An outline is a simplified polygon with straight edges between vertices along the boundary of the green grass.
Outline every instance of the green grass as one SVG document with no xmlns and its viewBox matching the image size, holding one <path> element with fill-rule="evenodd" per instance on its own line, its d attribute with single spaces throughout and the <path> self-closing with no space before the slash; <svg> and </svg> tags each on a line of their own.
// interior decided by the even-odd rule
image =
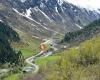
<svg viewBox="0 0 100 80">
<path fill-rule="evenodd" d="M 38 58 L 35 60 L 35 64 L 41 65 L 55 61 L 61 57 L 58 55 L 51 55 L 53 56 L 43 57 Z"/>
<path fill-rule="evenodd" d="M 100 80 L 100 37 L 96 38 L 92 38 L 91 40 L 87 40 L 87 41 L 81 43 L 78 47 L 77 49 L 77 47 L 71 48 L 69 50 L 67 49 L 61 52 L 59 52 L 61 55 L 60 61 L 59 59 L 54 65 L 54 63 L 49 65 L 46 65 L 40 69 L 42 73 L 43 71 L 44 75 L 44 79 L 49 80 L 59 80 L 57 79 L 61 80 L 65 80 L 63 79 L 68 80 Z M 40 60 L 36 62 L 38 63 L 42 63 L 43 64 L 41 60 L 43 59 Z"/>
<path fill-rule="evenodd" d="M 16 50 L 19 51 L 20 50 L 21 51 L 23 56 L 24 56 L 25 59 L 32 56 L 33 55 L 38 54 L 36 53 L 40 52 L 39 46 L 41 41 L 40 40 L 33 37 L 21 31 L 17 31 L 21 40 L 20 41 L 19 43 L 15 42 L 12 42 L 11 46 Z M 4 80 L 19 80 L 18 75 L 19 74 L 21 73 L 15 73 L 17 74 L 12 74 L 5 78 Z"/>
<path fill-rule="evenodd" d="M 17 31 L 19 34 L 19 36 L 21 40 L 19 43 L 15 43 L 15 42 L 10 45 L 14 48 L 14 49 L 19 51 L 20 50 L 21 51 L 23 56 L 24 56 L 25 59 L 34 55 L 38 53 L 39 51 L 40 53 L 40 49 L 39 46 L 41 42 L 41 40 L 36 39 L 31 36 L 30 36 L 27 34 L 21 31 Z M 43 57 L 36 59 L 36 64 L 40 64 L 39 65 L 46 63 L 52 62 L 58 59 L 59 57 L 60 56 L 52 55 L 54 56 L 50 56 L 46 58 L 41 58 Z M 3 80 L 19 80 L 18 77 L 18 75 L 17 74 L 14 74 L 10 75 L 6 78 Z M 50 48 L 50 47 L 49 43 L 44 44 L 46 45 L 46 50 Z"/>
<path fill-rule="evenodd" d="M 53 62 L 60 58 L 60 55 L 53 55 L 51 56 L 45 57 L 41 57 L 36 59 L 35 64 L 38 64 L 40 66 L 47 63 Z M 5 80 L 19 80 L 18 75 L 19 74 L 13 74 L 9 76 L 4 79 Z M 25 53 L 23 55 L 27 57 L 27 56 L 31 55 L 31 51 L 24 50 L 20 50 L 23 52 L 21 53 Z M 27 53 L 28 53 L 28 54 L 27 55 Z"/>
<path fill-rule="evenodd" d="M 14 42 L 10 45 L 16 50 L 19 51 L 20 50 L 25 58 L 29 57 L 39 52 L 40 51 L 39 46 L 41 42 L 40 40 L 33 37 L 28 34 L 18 30 L 15 31 L 18 32 L 20 38 L 20 42 L 18 43 Z"/>
<path fill-rule="evenodd" d="M 18 77 L 18 75 L 16 74 L 12 74 L 14 75 L 11 75 L 4 79 L 5 80 L 19 80 Z"/>
<path fill-rule="evenodd" d="M 21 51 L 23 56 L 26 58 L 32 56 L 33 54 L 33 52 L 29 50 L 25 49 L 22 49 Z"/>
</svg>

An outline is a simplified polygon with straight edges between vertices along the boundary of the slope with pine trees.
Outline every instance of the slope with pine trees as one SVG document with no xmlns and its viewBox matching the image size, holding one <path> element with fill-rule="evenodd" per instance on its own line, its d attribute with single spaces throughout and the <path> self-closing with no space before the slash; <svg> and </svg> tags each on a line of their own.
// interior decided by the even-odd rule
<svg viewBox="0 0 100 80">
<path fill-rule="evenodd" d="M 96 35 L 100 33 L 100 19 L 98 20 L 97 20 L 90 24 L 86 26 L 84 26 L 86 27 L 82 29 L 77 31 L 73 32 L 66 33 L 64 39 L 63 38 L 62 42 L 73 43 L 74 41 L 74 43 L 78 42 L 82 42 L 83 41 L 91 38 Z"/>
<path fill-rule="evenodd" d="M 11 28 L 9 28 L 11 27 L 6 24 L 2 22 L 0 22 L 0 64 L 4 64 L 7 63 L 14 64 L 12 63 L 18 64 L 19 58 L 21 54 L 20 53 L 16 53 L 12 48 L 10 45 L 11 42 L 14 41 L 19 41 L 20 40 L 18 34 Z"/>
</svg>

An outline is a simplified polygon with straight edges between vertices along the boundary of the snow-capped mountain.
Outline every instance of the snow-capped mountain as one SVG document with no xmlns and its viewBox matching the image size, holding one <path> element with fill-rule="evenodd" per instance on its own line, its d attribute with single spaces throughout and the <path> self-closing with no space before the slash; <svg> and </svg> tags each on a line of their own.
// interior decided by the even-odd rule
<svg viewBox="0 0 100 80">
<path fill-rule="evenodd" d="M 78 30 L 83 28 L 83 26 L 84 26 L 95 20 L 100 18 L 100 14 L 99 9 L 90 9 L 88 8 L 75 3 L 76 2 L 72 2 L 69 0 L 0 0 L 0 17 L 2 18 L 8 23 L 16 28 L 27 32 L 37 36 L 41 35 L 48 36 L 52 35 L 54 32 L 63 34 L 67 32 L 72 31 Z M 75 0 L 71 0 L 73 1 Z"/>
</svg>

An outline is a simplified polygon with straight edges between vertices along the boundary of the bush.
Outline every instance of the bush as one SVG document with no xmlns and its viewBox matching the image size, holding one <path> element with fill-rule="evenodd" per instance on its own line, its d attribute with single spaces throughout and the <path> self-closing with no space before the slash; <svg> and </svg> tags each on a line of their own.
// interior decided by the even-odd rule
<svg viewBox="0 0 100 80">
<path fill-rule="evenodd" d="M 80 48 L 73 48 L 66 52 L 65 56 L 68 57 L 68 61 L 72 63 L 75 63 L 86 66 L 97 63 L 98 61 L 99 63 L 100 57 L 100 49 L 99 51 L 100 47 L 100 40 L 98 39 L 94 40 L 89 41 L 91 40 L 89 40 L 83 43 L 78 47 Z"/>
</svg>

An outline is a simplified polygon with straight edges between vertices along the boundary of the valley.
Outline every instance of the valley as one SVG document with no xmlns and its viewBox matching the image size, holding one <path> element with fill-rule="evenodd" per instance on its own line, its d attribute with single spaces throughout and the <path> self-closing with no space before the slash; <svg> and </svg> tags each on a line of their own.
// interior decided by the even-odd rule
<svg viewBox="0 0 100 80">
<path fill-rule="evenodd" d="M 91 0 L 87 1 L 84 1 L 87 3 L 83 3 L 81 2 L 83 1 L 79 0 L 77 2 L 73 0 L 72 1 L 68 0 L 0 0 L 0 80 L 100 80 L 100 27 L 100 8 L 98 4 L 94 3 L 93 4 Z"/>
</svg>

